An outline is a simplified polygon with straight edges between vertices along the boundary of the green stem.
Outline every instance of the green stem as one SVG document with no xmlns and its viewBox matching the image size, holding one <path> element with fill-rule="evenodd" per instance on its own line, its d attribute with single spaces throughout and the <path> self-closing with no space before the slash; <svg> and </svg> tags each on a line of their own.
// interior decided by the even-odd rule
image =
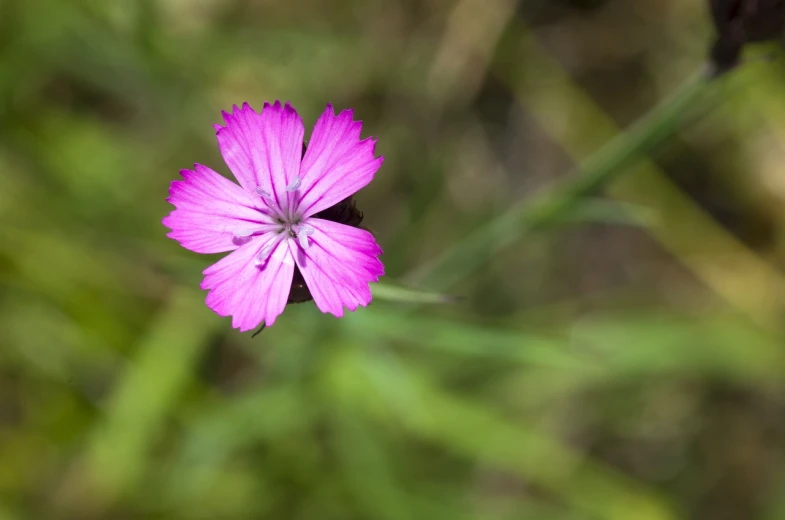
<svg viewBox="0 0 785 520">
<path fill-rule="evenodd" d="M 497 253 L 544 224 L 558 218 L 587 195 L 606 185 L 625 172 L 633 170 L 632 166 L 687 121 L 693 119 L 711 105 L 710 101 L 721 85 L 721 80 L 708 81 L 704 73 L 692 78 L 680 87 L 675 94 L 658 105 L 628 130 L 617 136 L 579 165 L 575 173 L 563 183 L 546 190 L 533 201 L 522 201 L 514 205 L 486 225 L 477 230 L 436 259 L 407 276 L 407 282 L 435 290 L 446 290 L 483 266 L 489 255 Z"/>
</svg>

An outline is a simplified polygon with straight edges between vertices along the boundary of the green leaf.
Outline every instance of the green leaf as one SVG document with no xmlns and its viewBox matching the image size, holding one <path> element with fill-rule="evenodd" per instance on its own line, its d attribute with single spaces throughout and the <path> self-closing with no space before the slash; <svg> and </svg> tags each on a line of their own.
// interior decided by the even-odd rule
<svg viewBox="0 0 785 520">
<path fill-rule="evenodd" d="M 89 435 L 84 454 L 76 465 L 65 498 L 69 507 L 81 511 L 93 508 L 100 510 L 111 503 L 139 480 L 146 470 L 151 448 L 179 394 L 191 380 L 193 373 L 192 368 L 208 343 L 217 325 L 223 323 L 205 307 L 201 295 L 190 289 L 176 289 L 139 345 L 134 356 L 112 392 L 102 419 Z M 83 486 L 90 490 L 91 502 L 82 502 L 83 492 Z"/>
<path fill-rule="evenodd" d="M 403 286 L 391 284 L 384 282 L 371 285 L 374 298 L 388 301 L 408 303 L 433 304 L 441 304 L 454 303 L 462 299 L 456 296 L 421 290 L 410 288 Z"/>
</svg>

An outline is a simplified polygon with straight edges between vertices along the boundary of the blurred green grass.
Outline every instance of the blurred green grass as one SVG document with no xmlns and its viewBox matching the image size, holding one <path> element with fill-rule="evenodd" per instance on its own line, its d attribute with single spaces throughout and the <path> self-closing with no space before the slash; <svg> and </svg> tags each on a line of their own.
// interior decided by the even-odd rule
<svg viewBox="0 0 785 520">
<path fill-rule="evenodd" d="M 673 0 L 338 2 L 328 8 L 315 2 L 176 1 L 6 0 L 0 4 L 0 318 L 4 339 L 0 355 L 0 519 L 10 518 L 583 519 L 780 519 L 785 513 L 785 409 L 781 279 L 783 172 L 782 62 L 750 64 L 718 87 L 687 87 L 655 127 L 619 132 L 673 93 L 702 65 L 711 29 L 702 5 Z M 210 127 L 232 103 L 292 100 L 309 127 L 326 102 L 353 108 L 387 160 L 375 180 L 357 199 L 384 249 L 388 278 L 371 306 L 337 321 L 309 304 L 294 306 L 256 339 L 238 333 L 204 306 L 200 272 L 219 257 L 192 254 L 164 236 L 167 187 L 181 169 L 199 161 L 227 174 Z"/>
</svg>

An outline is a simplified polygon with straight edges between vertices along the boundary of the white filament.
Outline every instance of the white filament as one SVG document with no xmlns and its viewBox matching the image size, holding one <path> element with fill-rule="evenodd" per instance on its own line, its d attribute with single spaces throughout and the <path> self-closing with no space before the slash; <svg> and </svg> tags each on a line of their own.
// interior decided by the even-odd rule
<svg viewBox="0 0 785 520">
<path fill-rule="evenodd" d="M 255 189 L 256 193 L 261 196 L 266 205 L 271 208 L 277 206 L 275 200 L 270 192 L 266 190 L 261 186 L 257 186 Z"/>
<path fill-rule="evenodd" d="M 315 232 L 314 228 L 306 224 L 304 224 L 299 227 L 297 234 L 300 246 L 304 249 L 308 249 L 309 245 L 308 237 Z"/>
<path fill-rule="evenodd" d="M 254 264 L 256 267 L 260 267 L 266 263 L 275 244 L 279 243 L 279 240 L 272 240 L 265 245 L 255 257 Z"/>
<path fill-rule="evenodd" d="M 233 231 L 233 236 L 236 238 L 241 239 L 248 238 L 253 235 L 256 231 L 256 230 L 249 228 L 245 228 L 247 229 L 240 229 Z"/>
<path fill-rule="evenodd" d="M 288 192 L 293 192 L 297 190 L 301 185 L 301 180 L 300 176 L 296 176 L 292 181 L 285 189 Z"/>
</svg>

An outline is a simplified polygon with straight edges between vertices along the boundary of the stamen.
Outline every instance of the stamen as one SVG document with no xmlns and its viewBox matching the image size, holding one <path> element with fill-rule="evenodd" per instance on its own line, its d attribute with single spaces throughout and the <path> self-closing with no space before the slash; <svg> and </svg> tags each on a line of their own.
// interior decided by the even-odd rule
<svg viewBox="0 0 785 520">
<path fill-rule="evenodd" d="M 267 225 L 261 225 L 256 227 L 242 228 L 231 230 L 234 240 L 246 241 L 255 235 L 260 235 L 272 231 L 274 232 L 280 230 L 280 225 L 271 224 Z"/>
<path fill-rule="evenodd" d="M 299 232 L 302 233 L 306 234 L 308 236 L 313 235 L 315 231 L 315 229 L 311 226 L 307 224 L 301 224 L 299 227 Z"/>
<path fill-rule="evenodd" d="M 249 228 L 245 228 L 247 229 L 242 229 L 234 230 L 232 235 L 236 238 L 247 238 L 251 236 L 255 233 L 256 230 Z"/>
<path fill-rule="evenodd" d="M 301 178 L 300 176 L 296 176 L 292 181 L 285 189 L 288 192 L 293 192 L 297 190 L 301 185 Z"/>
<path fill-rule="evenodd" d="M 273 250 L 283 239 L 286 235 L 284 233 L 280 233 L 268 241 L 254 258 L 254 265 L 257 267 L 263 267 L 267 262 Z"/>
<path fill-rule="evenodd" d="M 314 228 L 306 224 L 302 224 L 304 225 L 299 226 L 299 230 L 297 231 L 298 239 L 300 246 L 304 249 L 308 249 L 309 245 L 308 237 L 314 234 L 315 231 Z"/>
<path fill-rule="evenodd" d="M 233 237 L 232 240 L 235 245 L 243 245 L 249 242 L 254 233 L 254 229 L 240 229 L 232 232 Z"/>
<path fill-rule="evenodd" d="M 256 193 L 261 196 L 266 205 L 271 208 L 277 207 L 275 200 L 270 192 L 266 190 L 261 186 L 257 186 L 255 189 Z"/>
<path fill-rule="evenodd" d="M 264 265 L 267 261 L 274 245 L 279 241 L 276 240 L 272 240 L 266 244 L 256 256 L 254 260 L 254 264 L 256 267 L 260 267 Z"/>
</svg>

